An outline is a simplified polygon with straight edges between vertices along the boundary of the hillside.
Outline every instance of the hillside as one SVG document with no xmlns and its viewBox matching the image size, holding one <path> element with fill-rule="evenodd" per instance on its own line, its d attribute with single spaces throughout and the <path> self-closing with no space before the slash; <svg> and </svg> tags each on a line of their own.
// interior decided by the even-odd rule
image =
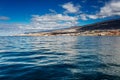
<svg viewBox="0 0 120 80">
<path fill-rule="evenodd" d="M 120 19 L 115 19 L 117 20 L 112 20 L 101 22 L 96 23 L 94 24 L 86 25 L 79 29 L 77 30 L 106 30 L 110 29 L 108 30 L 116 29 L 120 29 Z"/>
<path fill-rule="evenodd" d="M 114 36 L 120 36 L 120 19 L 116 19 L 114 20 L 110 20 L 96 23 L 83 26 L 72 27 L 70 28 L 59 30 L 54 30 L 49 32 L 45 31 L 47 32 L 42 32 L 34 33 L 20 34 L 23 36 L 43 36 L 58 35 L 75 35 L 90 36 L 97 36 L 95 35 L 104 36 L 102 35 L 106 36 L 104 35 L 110 36 L 108 35 L 112 36 L 116 35 Z"/>
</svg>

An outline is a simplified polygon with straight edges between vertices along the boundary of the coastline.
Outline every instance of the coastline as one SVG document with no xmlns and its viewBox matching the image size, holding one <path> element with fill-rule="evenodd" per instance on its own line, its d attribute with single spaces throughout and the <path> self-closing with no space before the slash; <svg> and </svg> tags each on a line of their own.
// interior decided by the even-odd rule
<svg viewBox="0 0 120 80">
<path fill-rule="evenodd" d="M 68 28 L 56 30 L 49 31 L 43 32 L 31 32 L 22 34 L 14 35 L 17 36 L 55 36 L 60 35 L 75 36 L 120 36 L 120 19 L 116 19 L 114 20 L 109 20 L 95 23 L 86 25 L 84 26 L 75 26 Z"/>
<path fill-rule="evenodd" d="M 73 36 L 120 36 L 120 29 L 116 29 L 118 30 L 91 30 L 81 31 L 79 32 L 75 31 L 75 30 L 70 32 L 66 31 L 61 31 L 60 33 L 60 31 L 46 32 L 35 33 L 21 34 L 15 36 L 56 36 L 60 35 Z"/>
</svg>

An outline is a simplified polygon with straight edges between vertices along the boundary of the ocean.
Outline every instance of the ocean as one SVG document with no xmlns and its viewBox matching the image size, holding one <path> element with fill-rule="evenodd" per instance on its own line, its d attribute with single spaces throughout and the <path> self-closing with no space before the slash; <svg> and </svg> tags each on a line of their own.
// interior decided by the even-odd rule
<svg viewBox="0 0 120 80">
<path fill-rule="evenodd" d="M 34 37 L 12 37 L 14 36 L 8 37 L 3 37 L 0 37 L 0 80 L 120 80 L 120 37 L 99 36 L 54 36 Z"/>
</svg>

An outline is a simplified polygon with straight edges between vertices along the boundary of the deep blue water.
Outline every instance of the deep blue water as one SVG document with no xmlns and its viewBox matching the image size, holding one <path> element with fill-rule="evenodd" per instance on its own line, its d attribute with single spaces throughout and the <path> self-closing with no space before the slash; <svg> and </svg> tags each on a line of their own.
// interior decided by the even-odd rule
<svg viewBox="0 0 120 80">
<path fill-rule="evenodd" d="M 0 80 L 120 80 L 120 37 L 90 37 L 70 36 L 51 36 L 49 37 L 0 37 Z"/>
</svg>

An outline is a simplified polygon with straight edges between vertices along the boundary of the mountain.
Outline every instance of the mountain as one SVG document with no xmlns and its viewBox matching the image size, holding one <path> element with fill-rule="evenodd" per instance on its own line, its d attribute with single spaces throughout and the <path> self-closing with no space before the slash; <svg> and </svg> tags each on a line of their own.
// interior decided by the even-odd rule
<svg viewBox="0 0 120 80">
<path fill-rule="evenodd" d="M 23 36 L 44 36 L 59 35 L 75 35 L 90 36 L 115 36 L 113 35 L 118 36 L 120 36 L 120 19 L 113 19 L 115 20 L 111 20 L 99 22 L 96 23 L 83 26 L 76 26 L 64 29 L 50 31 L 42 32 L 33 33 L 21 34 Z"/>
<path fill-rule="evenodd" d="M 110 29 L 108 30 L 115 29 L 120 29 L 120 19 L 114 19 L 116 20 L 111 20 L 100 22 L 94 24 L 86 25 L 79 29 L 77 30 L 106 30 Z"/>
</svg>

